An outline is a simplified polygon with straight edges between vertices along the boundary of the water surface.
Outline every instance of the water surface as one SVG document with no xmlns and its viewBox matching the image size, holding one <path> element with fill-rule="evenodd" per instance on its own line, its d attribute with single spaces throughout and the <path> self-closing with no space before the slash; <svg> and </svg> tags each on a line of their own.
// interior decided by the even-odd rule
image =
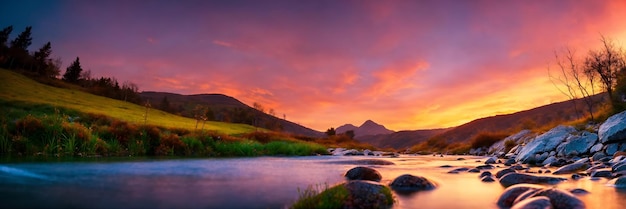
<svg viewBox="0 0 626 209">
<path fill-rule="evenodd" d="M 0 164 L 0 201 L 3 208 L 282 208 L 287 207 L 298 198 L 298 188 L 303 189 L 310 185 L 333 185 L 344 181 L 343 174 L 356 165 L 345 162 L 350 160 L 367 159 L 363 157 L 310 156 L 312 157 L 270 157 L 214 159 L 147 159 L 128 161 L 104 162 L 27 162 Z M 397 204 L 393 208 L 497 208 L 495 201 L 504 189 L 497 182 L 484 183 L 479 180 L 477 173 L 447 174 L 455 167 L 472 167 L 479 164 L 484 158 L 464 156 L 465 160 L 457 160 L 458 156 L 441 157 L 423 156 L 404 156 L 397 158 L 376 158 L 392 161 L 397 165 L 371 165 L 383 175 L 382 183 L 388 184 L 396 177 L 406 173 L 424 176 L 433 180 L 439 185 L 435 190 L 415 193 L 408 196 L 396 195 Z M 579 196 L 590 208 L 618 209 L 626 202 L 626 192 L 605 185 L 606 180 L 592 181 L 587 178 L 563 183 L 556 186 L 565 189 L 582 188 L 592 193 Z M 440 168 L 441 165 L 451 165 L 453 168 Z"/>
</svg>

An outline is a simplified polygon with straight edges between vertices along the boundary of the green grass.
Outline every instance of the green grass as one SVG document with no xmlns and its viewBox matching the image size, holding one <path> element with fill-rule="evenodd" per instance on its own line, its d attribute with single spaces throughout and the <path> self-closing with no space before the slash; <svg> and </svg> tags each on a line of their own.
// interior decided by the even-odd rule
<svg viewBox="0 0 626 209">
<path fill-rule="evenodd" d="M 35 107 L 45 105 L 53 107 L 59 107 L 80 112 L 106 115 L 110 117 L 136 124 L 144 124 L 144 117 L 146 112 L 146 108 L 140 105 L 99 96 L 77 90 L 58 88 L 39 83 L 22 75 L 8 70 L 0 69 L 0 99 L 5 103 L 14 103 L 29 104 Z M 171 128 L 194 129 L 196 124 L 196 120 L 175 115 L 151 108 L 148 111 L 147 124 L 163 127 Z M 204 126 L 205 130 L 211 130 L 227 134 L 238 134 L 250 132 L 256 129 L 249 125 L 207 121 Z M 154 106 L 158 101 L 152 101 Z"/>
<path fill-rule="evenodd" d="M 311 186 L 310 184 L 306 189 L 302 190 L 298 187 L 299 198 L 297 202 L 289 208 L 296 209 L 310 209 L 329 208 L 327 209 L 336 208 L 343 208 L 343 201 L 347 199 L 350 192 L 342 184 L 333 187 L 328 189 L 328 185 L 325 185 L 323 189 L 321 185 Z"/>
</svg>

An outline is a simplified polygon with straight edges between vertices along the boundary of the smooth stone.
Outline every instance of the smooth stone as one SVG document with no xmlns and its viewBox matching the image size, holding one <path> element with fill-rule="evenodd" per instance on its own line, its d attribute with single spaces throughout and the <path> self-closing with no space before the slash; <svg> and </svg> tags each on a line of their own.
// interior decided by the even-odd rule
<svg viewBox="0 0 626 209">
<path fill-rule="evenodd" d="M 623 164 L 616 164 L 616 165 L 612 167 L 612 172 L 617 172 L 626 171 L 626 163 L 621 163 Z"/>
<path fill-rule="evenodd" d="M 612 177 L 612 173 L 610 169 L 606 168 L 602 168 L 604 169 L 599 169 L 595 170 L 591 173 L 591 177 L 603 177 L 608 178 Z"/>
<path fill-rule="evenodd" d="M 498 199 L 497 202 L 497 206 L 501 207 L 502 208 L 507 208 L 512 207 L 515 200 L 522 194 L 530 190 L 535 190 L 533 191 L 539 190 L 545 188 L 541 186 L 533 184 L 518 184 L 509 187 L 505 189 Z"/>
<path fill-rule="evenodd" d="M 393 197 L 389 197 L 385 194 L 384 190 L 389 189 L 384 185 L 378 183 L 378 182 L 359 180 L 351 181 L 344 184 L 344 186 L 348 191 L 349 195 L 343 203 L 343 208 L 352 208 L 356 206 L 360 208 L 390 208 L 394 201 L 388 201 Z"/>
<path fill-rule="evenodd" d="M 544 196 L 549 198 L 552 205 L 555 209 L 586 209 L 584 202 L 583 202 L 571 193 L 567 191 L 561 189 L 555 188 L 546 188 L 535 193 L 535 197 L 538 196 Z"/>
<path fill-rule="evenodd" d="M 363 165 L 394 165 L 396 164 L 390 161 L 379 159 L 363 159 L 361 160 L 355 160 L 339 161 L 331 162 L 329 163 L 338 164 L 344 164 Z"/>
<path fill-rule="evenodd" d="M 492 169 L 495 167 L 491 165 L 480 165 L 475 167 L 477 168 L 475 169 L 482 169 L 480 170 L 485 169 Z"/>
<path fill-rule="evenodd" d="M 607 186 L 608 185 L 618 188 L 626 188 L 626 176 L 620 176 L 607 182 Z"/>
<path fill-rule="evenodd" d="M 524 146 L 521 150 L 519 154 L 516 158 L 516 162 L 522 162 L 527 163 L 531 161 L 531 157 L 538 153 L 548 152 L 553 150 L 566 139 L 569 135 L 577 130 L 573 127 L 569 126 L 564 126 L 560 125 L 537 137 L 532 141 L 531 141 Z"/>
<path fill-rule="evenodd" d="M 517 203 L 510 208 L 512 209 L 549 209 L 553 208 L 549 198 L 544 196 L 540 196 L 538 197 L 534 197 L 523 200 Z"/>
<path fill-rule="evenodd" d="M 557 177 L 539 176 L 532 175 L 528 174 L 516 173 L 509 173 L 499 178 L 499 180 L 501 185 L 505 187 L 511 186 L 512 185 L 525 183 L 534 184 L 556 184 L 568 179 L 566 179 Z"/>
<path fill-rule="evenodd" d="M 547 158 L 540 164 L 543 165 L 548 165 L 558 160 L 557 159 L 555 156 L 551 156 Z"/>
<path fill-rule="evenodd" d="M 516 171 L 512 169 L 508 168 L 506 169 L 501 170 L 497 172 L 496 172 L 495 176 L 496 178 L 500 178 L 505 175 L 509 173 L 516 173 Z"/>
<path fill-rule="evenodd" d="M 492 157 L 488 158 L 486 161 L 485 159 L 485 164 L 495 164 L 497 159 L 496 157 Z"/>
<path fill-rule="evenodd" d="M 457 173 L 467 171 L 469 170 L 469 168 L 461 167 L 462 168 L 457 168 L 450 171 L 447 173 Z"/>
<path fill-rule="evenodd" d="M 405 174 L 400 176 L 393 180 L 391 184 L 389 185 L 394 191 L 404 193 L 408 193 L 418 191 L 426 190 L 430 190 L 436 188 L 436 184 L 424 177 L 411 175 L 409 174 Z"/>
<path fill-rule="evenodd" d="M 602 152 L 597 152 L 592 155 L 592 160 L 594 161 L 598 161 L 603 158 L 607 156 Z"/>
<path fill-rule="evenodd" d="M 450 165 L 444 165 L 440 166 L 440 168 L 449 168 L 453 166 Z"/>
<path fill-rule="evenodd" d="M 481 179 L 482 182 L 493 182 L 496 180 L 491 176 L 483 176 Z"/>
<path fill-rule="evenodd" d="M 473 173 L 479 173 L 480 171 L 480 169 L 475 168 L 471 168 L 473 169 L 468 170 L 468 172 Z"/>
<path fill-rule="evenodd" d="M 595 134 L 587 132 L 583 132 L 582 136 L 573 136 L 567 139 L 561 146 L 557 148 L 558 155 L 565 156 L 571 155 L 575 155 L 588 152 L 593 145 L 598 141 L 598 136 Z"/>
<path fill-rule="evenodd" d="M 514 158 L 510 158 L 508 159 L 504 162 L 505 167 L 506 166 L 510 166 L 516 162 Z"/>
<path fill-rule="evenodd" d="M 605 151 L 607 155 L 611 156 L 618 151 L 619 145 L 620 144 L 614 143 L 613 144 L 609 144 L 606 146 L 606 150 Z"/>
<path fill-rule="evenodd" d="M 366 180 L 379 182 L 382 178 L 381 174 L 376 170 L 372 168 L 366 167 L 355 167 L 346 172 L 345 177 L 349 180 Z"/>
<path fill-rule="evenodd" d="M 485 171 L 481 173 L 480 176 L 481 178 L 485 176 L 492 176 L 492 173 L 489 171 Z"/>
<path fill-rule="evenodd" d="M 520 165 L 517 165 L 510 167 L 515 170 L 522 170 L 526 169 L 522 166 Z"/>
<path fill-rule="evenodd" d="M 591 147 L 589 152 L 591 153 L 595 153 L 601 151 L 604 145 L 601 143 L 599 143 Z"/>
<path fill-rule="evenodd" d="M 575 188 L 577 189 L 573 189 L 569 191 L 571 193 L 577 195 L 587 194 L 591 193 L 586 190 L 579 188 Z"/>
<path fill-rule="evenodd" d="M 572 174 L 571 178 L 574 180 L 578 180 L 578 179 L 582 178 L 582 176 L 578 174 Z"/>
<path fill-rule="evenodd" d="M 573 163 L 561 167 L 554 171 L 553 174 L 569 174 L 584 170 L 585 170 L 590 167 L 588 163 Z"/>
<path fill-rule="evenodd" d="M 457 161 L 465 160 L 465 158 L 457 158 Z"/>
</svg>

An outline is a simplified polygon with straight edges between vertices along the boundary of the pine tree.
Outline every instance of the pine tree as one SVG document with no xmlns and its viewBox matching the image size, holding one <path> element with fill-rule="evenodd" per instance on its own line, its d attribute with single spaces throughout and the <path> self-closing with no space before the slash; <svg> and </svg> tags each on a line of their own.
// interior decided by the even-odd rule
<svg viewBox="0 0 626 209">
<path fill-rule="evenodd" d="M 49 74 L 47 72 L 48 68 L 48 64 L 49 56 L 50 56 L 52 52 L 51 47 L 51 43 L 47 42 L 43 47 L 33 54 L 33 57 L 36 63 L 35 63 L 37 67 L 35 68 L 36 72 L 37 73 L 42 76 L 45 76 Z"/>
<path fill-rule="evenodd" d="M 0 47 L 7 47 L 7 43 L 9 36 L 13 29 L 13 26 L 9 26 L 0 31 Z"/>
<path fill-rule="evenodd" d="M 63 76 L 63 80 L 64 80 L 71 83 L 78 83 L 79 80 L 82 72 L 83 70 L 81 66 L 80 65 L 79 57 L 77 57 L 75 61 L 66 69 L 66 71 Z"/>
<path fill-rule="evenodd" d="M 11 43 L 11 48 L 15 49 L 19 49 L 24 51 L 28 51 L 27 49 L 32 43 L 31 31 L 32 27 L 31 26 L 27 26 L 25 30 L 16 37 Z"/>
</svg>

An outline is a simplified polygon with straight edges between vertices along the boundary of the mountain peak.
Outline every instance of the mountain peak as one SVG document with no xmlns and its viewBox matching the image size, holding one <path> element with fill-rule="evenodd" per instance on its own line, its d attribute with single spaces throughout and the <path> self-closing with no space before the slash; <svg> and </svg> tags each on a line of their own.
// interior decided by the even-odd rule
<svg viewBox="0 0 626 209">
<path fill-rule="evenodd" d="M 361 126 L 357 127 L 351 124 L 346 124 L 339 127 L 336 130 L 337 133 L 344 133 L 352 129 L 355 133 L 355 137 L 370 135 L 387 134 L 393 133 L 395 131 L 392 131 L 377 123 L 371 120 L 366 120 Z"/>
</svg>

